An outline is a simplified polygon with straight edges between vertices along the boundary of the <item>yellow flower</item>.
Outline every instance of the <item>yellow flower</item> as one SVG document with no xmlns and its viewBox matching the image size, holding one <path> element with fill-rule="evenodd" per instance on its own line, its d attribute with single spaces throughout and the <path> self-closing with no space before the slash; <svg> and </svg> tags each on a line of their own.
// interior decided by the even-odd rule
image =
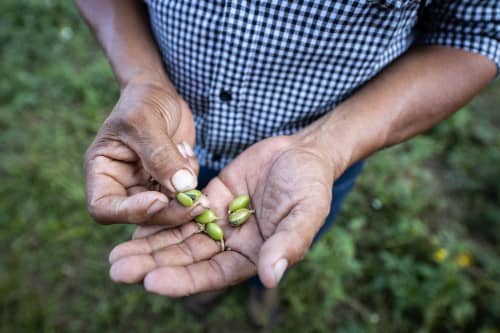
<svg viewBox="0 0 500 333">
<path fill-rule="evenodd" d="M 433 259 L 437 262 L 441 262 L 445 260 L 448 256 L 448 252 L 447 249 L 443 248 L 439 248 L 441 249 L 436 250 L 433 255 Z"/>
<path fill-rule="evenodd" d="M 470 256 L 467 254 L 463 253 L 459 255 L 459 256 L 456 260 L 456 261 L 460 267 L 465 268 L 470 266 L 472 261 Z"/>
</svg>

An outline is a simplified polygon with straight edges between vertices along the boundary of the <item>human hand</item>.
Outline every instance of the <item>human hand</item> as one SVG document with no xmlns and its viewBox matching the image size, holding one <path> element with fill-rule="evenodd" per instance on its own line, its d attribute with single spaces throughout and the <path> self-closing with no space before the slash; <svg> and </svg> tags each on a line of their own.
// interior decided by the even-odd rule
<svg viewBox="0 0 500 333">
<path fill-rule="evenodd" d="M 200 168 L 192 150 L 195 139 L 195 129 L 191 111 L 183 99 L 179 95 L 172 96 L 160 85 L 149 83 L 128 84 L 122 91 L 120 98 L 110 115 L 105 121 L 86 154 L 84 166 L 85 171 L 87 204 L 90 214 L 97 222 L 105 224 L 122 223 L 149 224 L 180 224 L 188 221 L 203 211 L 208 205 L 207 197 L 203 197 L 195 207 L 186 208 L 167 197 L 173 197 L 175 192 L 195 188 L 197 184 L 196 176 Z M 162 192 L 153 190 L 152 178 L 161 186 Z"/>
<path fill-rule="evenodd" d="M 116 246 L 110 254 L 110 277 L 117 282 L 134 283 L 143 281 L 146 289 L 152 292 L 173 297 L 178 297 L 206 291 L 219 289 L 238 283 L 258 273 L 263 283 L 268 287 L 275 287 L 288 267 L 298 262 L 304 257 L 330 210 L 333 181 L 343 170 L 343 166 L 334 166 L 330 157 L 315 148 L 313 142 L 295 136 L 270 138 L 251 146 L 221 172 L 219 176 L 212 180 L 203 191 L 211 200 L 211 208 L 221 219 L 217 221 L 224 231 L 227 251 L 221 252 L 219 244 L 199 232 L 195 223 L 189 223 L 173 229 L 163 230 L 158 227 L 138 227 L 132 240 Z M 232 228 L 227 221 L 227 208 L 230 201 L 240 194 L 249 194 L 252 199 L 252 207 L 256 213 L 240 228 Z"/>
</svg>

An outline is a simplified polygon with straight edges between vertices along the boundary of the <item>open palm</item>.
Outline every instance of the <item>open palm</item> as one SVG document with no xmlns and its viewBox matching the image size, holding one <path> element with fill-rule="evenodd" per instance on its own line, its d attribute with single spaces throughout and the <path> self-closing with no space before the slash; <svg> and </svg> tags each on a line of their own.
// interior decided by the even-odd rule
<svg viewBox="0 0 500 333">
<path fill-rule="evenodd" d="M 195 222 L 172 228 L 150 226 L 137 228 L 133 240 L 121 244 L 114 248 L 110 255 L 111 269 L 110 274 L 112 279 L 118 282 L 134 283 L 144 281 L 145 288 L 151 292 L 175 297 L 184 296 L 204 291 L 220 289 L 238 283 L 258 273 L 264 284 L 269 287 L 276 286 L 286 268 L 302 259 L 329 212 L 333 179 L 333 169 L 320 154 L 297 142 L 293 137 L 275 137 L 260 142 L 247 149 L 202 190 L 210 200 L 212 210 L 221 218 L 217 222 L 224 230 L 227 251 L 221 252 L 220 245 L 199 231 Z M 252 199 L 252 208 L 257 212 L 240 228 L 232 228 L 227 221 L 227 208 L 230 201 L 240 194 L 249 194 Z"/>
</svg>

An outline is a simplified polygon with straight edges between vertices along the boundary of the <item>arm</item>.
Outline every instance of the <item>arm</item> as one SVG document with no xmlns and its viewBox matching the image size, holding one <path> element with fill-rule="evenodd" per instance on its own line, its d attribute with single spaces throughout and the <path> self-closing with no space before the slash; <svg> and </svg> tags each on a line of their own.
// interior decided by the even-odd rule
<svg viewBox="0 0 500 333">
<path fill-rule="evenodd" d="M 168 87 L 169 92 L 175 95 L 175 90 L 164 72 L 161 58 L 150 30 L 145 6 L 140 1 L 130 0 L 108 0 L 104 1 L 94 0 L 76 0 L 77 5 L 82 16 L 95 35 L 109 60 L 122 90 L 131 81 L 142 81 L 157 82 Z"/>
<path fill-rule="evenodd" d="M 454 111 L 471 97 L 494 76 L 495 66 L 486 58 L 461 51 L 430 47 L 411 51 L 386 69 L 375 79 L 337 108 L 296 135 L 285 137 L 272 137 L 255 144 L 242 153 L 231 163 L 202 192 L 218 199 L 210 206 L 221 219 L 219 223 L 224 230 L 226 245 L 232 250 L 222 252 L 215 242 L 206 236 L 197 233 L 194 226 L 187 224 L 177 230 L 173 229 L 155 234 L 155 230 L 139 229 L 140 238 L 117 246 L 110 255 L 112 280 L 134 284 L 142 280 L 149 291 L 170 296 L 180 296 L 203 291 L 219 289 L 239 282 L 257 273 L 267 287 L 276 287 L 286 268 L 302 260 L 329 212 L 333 182 L 349 164 L 379 149 L 406 139 L 426 129 Z M 249 193 L 255 213 L 236 233 L 226 222 L 227 206 L 236 193 Z M 159 242 L 165 247 L 160 251 L 144 250 L 144 244 L 153 244 Z M 142 255 L 143 262 L 131 271 L 126 269 L 133 266 L 138 255 Z M 174 232 L 185 236 L 182 242 L 171 236 Z M 173 285 L 167 281 L 184 281 Z M 468 73 L 477 73 L 468 78 Z"/>
<path fill-rule="evenodd" d="M 495 63 L 484 56 L 460 50 L 437 46 L 415 48 L 411 50 L 388 67 L 353 96 L 340 105 L 333 111 L 318 120 L 298 135 L 315 147 L 319 151 L 325 152 L 334 168 L 335 175 L 339 176 L 348 166 L 378 150 L 406 140 L 430 128 L 457 110 L 466 103 L 493 79 L 496 73 Z M 336 147 L 333 151 L 332 146 Z"/>
<path fill-rule="evenodd" d="M 191 148 L 194 144 L 195 132 L 193 118 L 188 106 L 176 91 L 165 73 L 160 55 L 153 40 L 144 6 L 137 0 L 78 0 L 77 4 L 82 15 L 95 34 L 110 62 L 121 89 L 120 98 L 113 110 L 102 126 L 85 156 L 86 193 L 88 210 L 93 218 L 100 223 L 177 224 L 186 222 L 204 209 L 200 206 L 185 209 L 169 198 L 179 191 L 195 188 L 198 163 Z M 163 192 L 152 191 L 150 177 L 154 178 L 162 186 Z M 207 206 L 206 197 L 201 203 Z"/>
<path fill-rule="evenodd" d="M 381 73 L 332 111 L 295 135 L 284 137 L 272 137 L 257 143 L 243 152 L 218 175 L 204 190 L 210 197 L 218 197 L 211 207 L 221 219 L 218 223 L 224 228 L 226 245 L 232 250 L 221 252 L 213 240 L 188 230 L 180 230 L 185 237 L 182 242 L 168 243 L 176 229 L 154 234 L 155 230 L 140 230 L 141 237 L 117 246 L 110 255 L 112 280 L 132 283 L 143 281 L 147 290 L 170 296 L 182 296 L 203 291 L 219 289 L 239 282 L 257 273 L 266 286 L 275 287 L 288 267 L 302 260 L 316 234 L 323 224 L 331 205 L 332 184 L 348 166 L 378 150 L 405 140 L 426 130 L 454 112 L 469 100 L 493 79 L 496 73 L 495 63 L 500 64 L 500 49 L 498 41 L 498 24 L 491 22 L 489 13 L 498 13 L 496 2 L 480 2 L 475 6 L 469 5 L 470 1 L 435 2 L 434 13 L 435 25 L 429 26 L 428 43 L 458 47 L 465 50 L 437 46 L 415 47 L 385 68 Z M 235 193 L 249 193 L 255 213 L 236 233 L 226 222 L 227 206 Z M 148 250 L 144 245 L 157 241 L 166 247 L 160 251 Z M 140 266 L 134 260 L 134 255 L 144 255 Z M 484 21 L 457 26 L 457 22 L 480 21 Z M 134 266 L 138 269 L 131 272 L 125 269 Z M 168 281 L 183 281 L 173 284 Z"/>
<path fill-rule="evenodd" d="M 423 10 L 416 28 L 415 44 L 421 46 L 412 49 L 388 67 L 362 89 L 331 113 L 305 131 L 311 133 L 319 130 L 323 133 L 318 136 L 328 142 L 341 142 L 336 146 L 344 151 L 341 156 L 331 157 L 339 163 L 338 159 L 344 159 L 341 169 L 381 148 L 399 143 L 428 129 L 457 110 L 468 101 L 493 79 L 500 65 L 500 41 L 499 36 L 500 4 L 496 1 L 486 1 L 434 1 Z M 319 147 L 325 149 L 325 141 Z"/>
</svg>

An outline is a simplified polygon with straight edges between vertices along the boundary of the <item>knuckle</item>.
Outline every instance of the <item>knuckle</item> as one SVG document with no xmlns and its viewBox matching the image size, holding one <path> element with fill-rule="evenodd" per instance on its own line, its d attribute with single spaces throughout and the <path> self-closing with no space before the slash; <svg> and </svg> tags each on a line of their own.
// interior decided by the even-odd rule
<svg viewBox="0 0 500 333">
<path fill-rule="evenodd" d="M 89 202 L 88 206 L 87 204 L 87 209 L 90 216 L 94 221 L 100 224 L 103 224 L 103 222 L 100 218 L 100 214 L 98 213 L 98 209 L 97 205 L 93 202 Z"/>
<path fill-rule="evenodd" d="M 103 215 L 102 212 L 102 208 L 98 201 L 94 200 L 89 200 L 87 206 L 87 210 L 90 216 L 93 220 L 99 224 L 104 225 L 109 224 L 109 220 L 108 222 Z"/>
</svg>

